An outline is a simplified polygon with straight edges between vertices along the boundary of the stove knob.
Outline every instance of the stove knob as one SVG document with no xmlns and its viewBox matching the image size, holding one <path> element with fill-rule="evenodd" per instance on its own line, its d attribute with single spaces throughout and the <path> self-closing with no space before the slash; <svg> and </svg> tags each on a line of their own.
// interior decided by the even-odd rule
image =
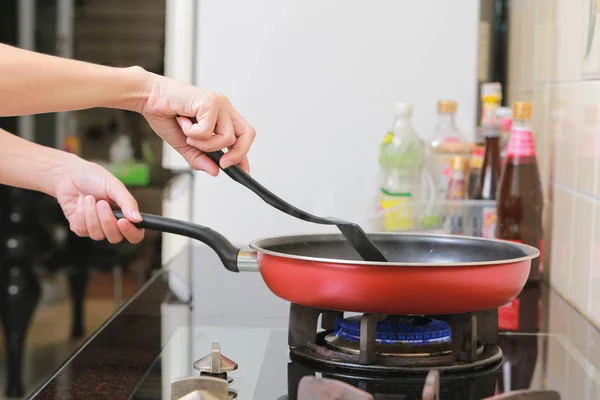
<svg viewBox="0 0 600 400">
<path fill-rule="evenodd" d="M 440 400 L 439 393 L 439 385 L 440 387 L 439 381 L 440 379 L 438 370 L 430 370 L 426 378 L 422 398 L 422 400 Z"/>
<path fill-rule="evenodd" d="M 230 399 L 227 382 L 221 379 L 209 377 L 187 377 L 174 380 L 171 383 L 171 400 L 228 400 Z"/>
<path fill-rule="evenodd" d="M 561 400 L 560 393 L 552 390 L 536 390 L 528 389 L 526 390 L 521 390 L 513 391 L 501 394 L 484 400 Z"/>
<path fill-rule="evenodd" d="M 198 370 L 203 374 L 226 378 L 227 372 L 235 371 L 238 367 L 238 364 L 233 361 L 222 354 L 219 343 L 217 342 L 213 342 L 210 354 L 197 361 L 193 364 L 194 369 Z"/>
<path fill-rule="evenodd" d="M 335 380 L 324 378 L 318 378 L 314 376 L 305 376 L 300 380 L 298 389 L 297 400 L 327 399 L 367 400 L 374 400 L 373 395 L 351 385 L 347 383 Z"/>
</svg>

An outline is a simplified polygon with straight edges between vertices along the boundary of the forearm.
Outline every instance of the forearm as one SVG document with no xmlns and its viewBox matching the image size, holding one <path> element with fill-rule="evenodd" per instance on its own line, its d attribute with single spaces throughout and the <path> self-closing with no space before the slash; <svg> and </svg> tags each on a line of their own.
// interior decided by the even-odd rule
<svg viewBox="0 0 600 400">
<path fill-rule="evenodd" d="M 0 184 L 39 191 L 50 195 L 54 195 L 58 172 L 63 165 L 76 156 L 68 153 L 33 143 L 0 129 Z"/>
<path fill-rule="evenodd" d="M 119 68 L 103 66 L 36 53 L 1 44 L 0 46 L 0 116 L 19 115 L 85 109 L 95 107 L 117 108 L 138 111 L 144 101 L 146 81 L 151 74 L 140 68 Z"/>
</svg>

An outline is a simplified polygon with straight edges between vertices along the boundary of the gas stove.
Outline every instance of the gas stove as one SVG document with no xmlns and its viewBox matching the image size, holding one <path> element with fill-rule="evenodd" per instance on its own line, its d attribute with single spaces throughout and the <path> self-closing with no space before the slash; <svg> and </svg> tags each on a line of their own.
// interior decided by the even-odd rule
<svg viewBox="0 0 600 400">
<path fill-rule="evenodd" d="M 464 399 L 475 400 L 488 399 L 561 400 L 560 393 L 549 389 L 511 386 L 511 363 L 507 361 L 502 348 L 502 336 L 498 331 L 498 310 L 454 315 L 400 316 L 366 314 L 358 315 L 291 304 L 288 326 L 270 327 L 263 322 L 246 323 L 229 321 L 220 326 L 209 320 L 177 330 L 165 347 L 162 355 L 150 369 L 138 387 L 132 399 L 150 399 L 160 384 L 163 399 L 232 399 L 297 400 L 330 399 L 367 400 L 418 399 L 437 400 Z M 181 364 L 173 365 L 173 354 L 185 355 L 191 349 L 193 354 L 205 354 L 189 363 L 190 369 L 180 368 Z M 537 344 L 534 340 L 534 360 L 522 360 L 532 369 L 536 366 Z M 531 346 L 524 334 L 521 339 Z"/>
</svg>

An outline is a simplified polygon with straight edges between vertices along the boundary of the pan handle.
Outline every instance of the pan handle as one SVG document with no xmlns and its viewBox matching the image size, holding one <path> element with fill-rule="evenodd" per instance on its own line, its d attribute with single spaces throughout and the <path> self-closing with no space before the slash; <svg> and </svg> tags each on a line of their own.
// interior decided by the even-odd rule
<svg viewBox="0 0 600 400">
<path fill-rule="evenodd" d="M 147 229 L 179 235 L 198 240 L 207 245 L 216 252 L 226 269 L 233 272 L 238 272 L 246 270 L 256 270 L 258 266 L 254 252 L 239 249 L 235 246 L 227 239 L 219 233 L 207 227 L 187 222 L 146 213 L 141 213 L 142 221 L 134 224 L 137 228 Z M 113 213 L 117 219 L 121 219 L 125 217 L 121 210 L 113 210 Z"/>
</svg>

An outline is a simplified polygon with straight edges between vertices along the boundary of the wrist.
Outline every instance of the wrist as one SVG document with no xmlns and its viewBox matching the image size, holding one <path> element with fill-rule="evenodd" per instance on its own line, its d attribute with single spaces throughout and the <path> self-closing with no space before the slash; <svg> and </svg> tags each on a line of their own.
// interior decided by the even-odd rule
<svg viewBox="0 0 600 400">
<path fill-rule="evenodd" d="M 44 157 L 40 157 L 40 173 L 43 178 L 38 180 L 40 187 L 34 189 L 54 197 L 56 197 L 56 192 L 61 183 L 67 179 L 69 173 L 74 172 L 79 168 L 78 164 L 85 161 L 76 155 L 63 151 L 52 149 L 47 149 L 51 151 Z"/>
<path fill-rule="evenodd" d="M 113 70 L 117 76 L 110 82 L 114 82 L 114 89 L 116 93 L 114 104 L 108 105 L 112 108 L 118 108 L 141 113 L 148 99 L 151 89 L 154 74 L 147 71 L 141 67 L 137 66 L 114 69 Z"/>
</svg>

